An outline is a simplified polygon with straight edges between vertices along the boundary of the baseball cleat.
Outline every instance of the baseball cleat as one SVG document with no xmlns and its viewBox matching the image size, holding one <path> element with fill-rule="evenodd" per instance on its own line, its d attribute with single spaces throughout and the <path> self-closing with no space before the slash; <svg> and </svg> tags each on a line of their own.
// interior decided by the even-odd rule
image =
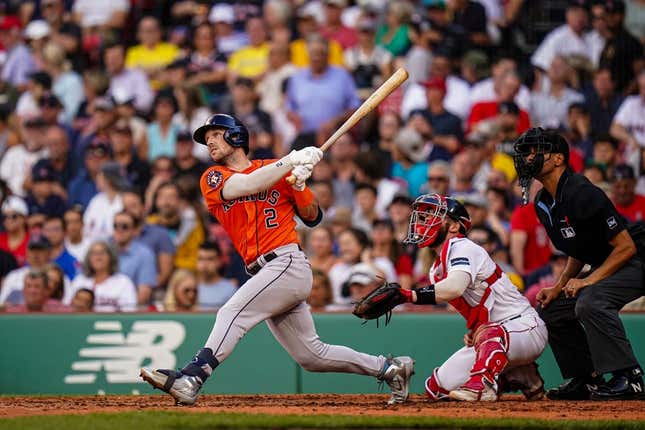
<svg viewBox="0 0 645 430">
<path fill-rule="evenodd" d="M 404 403 L 409 397 L 409 389 L 411 376 L 414 374 L 414 361 L 411 357 L 403 356 L 402 357 L 388 358 L 386 362 L 386 367 L 378 379 L 387 383 L 391 391 L 391 396 L 387 403 L 391 405 L 394 404 Z"/>
<path fill-rule="evenodd" d="M 474 375 L 463 385 L 457 389 L 449 392 L 449 397 L 454 400 L 471 402 L 478 401 L 497 401 L 498 397 L 496 384 L 491 384 L 487 378 L 481 375 Z"/>
<path fill-rule="evenodd" d="M 145 367 L 140 369 L 140 375 L 143 380 L 151 384 L 154 388 L 159 389 L 169 394 L 175 399 L 177 404 L 191 405 L 195 403 L 199 391 L 202 385 L 201 380 L 195 376 L 190 376 L 174 370 L 166 369 L 159 369 L 153 370 Z"/>
</svg>

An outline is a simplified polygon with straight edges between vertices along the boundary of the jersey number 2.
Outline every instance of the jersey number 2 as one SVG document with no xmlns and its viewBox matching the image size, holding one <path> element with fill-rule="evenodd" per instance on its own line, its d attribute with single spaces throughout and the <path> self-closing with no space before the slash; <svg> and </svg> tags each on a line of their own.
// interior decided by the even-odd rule
<svg viewBox="0 0 645 430">
<path fill-rule="evenodd" d="M 266 208 L 264 209 L 265 221 L 265 225 L 267 229 L 270 229 L 278 227 L 278 223 L 276 222 L 275 221 L 277 217 L 276 209 L 272 208 Z"/>
</svg>

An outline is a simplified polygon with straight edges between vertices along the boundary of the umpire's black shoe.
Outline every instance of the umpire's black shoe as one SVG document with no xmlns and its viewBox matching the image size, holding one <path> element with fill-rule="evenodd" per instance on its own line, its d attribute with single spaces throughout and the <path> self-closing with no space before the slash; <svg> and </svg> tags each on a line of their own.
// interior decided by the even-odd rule
<svg viewBox="0 0 645 430">
<path fill-rule="evenodd" d="M 592 391 L 591 396 L 591 400 L 630 400 L 645 399 L 643 379 L 643 373 L 639 366 L 635 368 L 627 371 L 617 373 L 605 384 Z"/>
<path fill-rule="evenodd" d="M 591 395 L 591 390 L 596 388 L 604 383 L 604 379 L 600 376 L 594 377 L 589 376 L 587 377 L 575 377 L 556 388 L 548 390 L 546 394 L 546 397 L 551 400 L 589 400 Z"/>
</svg>

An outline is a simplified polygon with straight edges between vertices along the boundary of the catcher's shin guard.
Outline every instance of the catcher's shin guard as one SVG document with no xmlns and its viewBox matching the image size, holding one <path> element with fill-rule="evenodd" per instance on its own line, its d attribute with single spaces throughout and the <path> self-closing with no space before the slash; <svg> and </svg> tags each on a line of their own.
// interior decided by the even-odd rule
<svg viewBox="0 0 645 430">
<path fill-rule="evenodd" d="M 444 400 L 449 400 L 449 391 L 440 386 L 437 375 L 438 368 L 435 368 L 432 375 L 426 379 L 425 384 L 425 389 L 426 393 L 430 400 L 434 402 Z"/>
<path fill-rule="evenodd" d="M 505 328 L 498 324 L 486 324 L 477 329 L 474 336 L 474 346 L 476 353 L 476 359 L 468 381 L 458 389 L 450 392 L 450 397 L 456 400 L 467 401 L 497 401 L 497 378 L 508 362 L 507 353 L 509 341 L 509 337 Z"/>
</svg>

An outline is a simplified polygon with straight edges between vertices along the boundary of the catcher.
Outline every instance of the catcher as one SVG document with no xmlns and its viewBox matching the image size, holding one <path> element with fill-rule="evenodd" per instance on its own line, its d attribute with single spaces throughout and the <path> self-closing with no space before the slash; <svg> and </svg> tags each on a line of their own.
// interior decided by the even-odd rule
<svg viewBox="0 0 645 430">
<path fill-rule="evenodd" d="M 425 381 L 426 394 L 434 401 L 451 399 L 463 401 L 496 401 L 501 392 L 521 390 L 529 401 L 543 397 L 543 381 L 538 372 L 535 362 L 544 349 L 547 341 L 547 331 L 544 323 L 525 297 L 520 294 L 500 268 L 481 247 L 465 237 L 471 225 L 470 217 L 463 205 L 453 198 L 429 194 L 420 196 L 414 203 L 406 243 L 412 243 L 420 247 L 432 247 L 438 256 L 430 270 L 431 285 L 411 290 L 404 290 L 396 283 L 383 284 L 355 305 L 354 314 L 365 319 L 372 319 L 384 315 L 389 318 L 392 308 L 403 303 L 424 305 L 448 302 L 464 316 L 469 331 L 464 338 L 465 346 L 456 352 Z"/>
</svg>

